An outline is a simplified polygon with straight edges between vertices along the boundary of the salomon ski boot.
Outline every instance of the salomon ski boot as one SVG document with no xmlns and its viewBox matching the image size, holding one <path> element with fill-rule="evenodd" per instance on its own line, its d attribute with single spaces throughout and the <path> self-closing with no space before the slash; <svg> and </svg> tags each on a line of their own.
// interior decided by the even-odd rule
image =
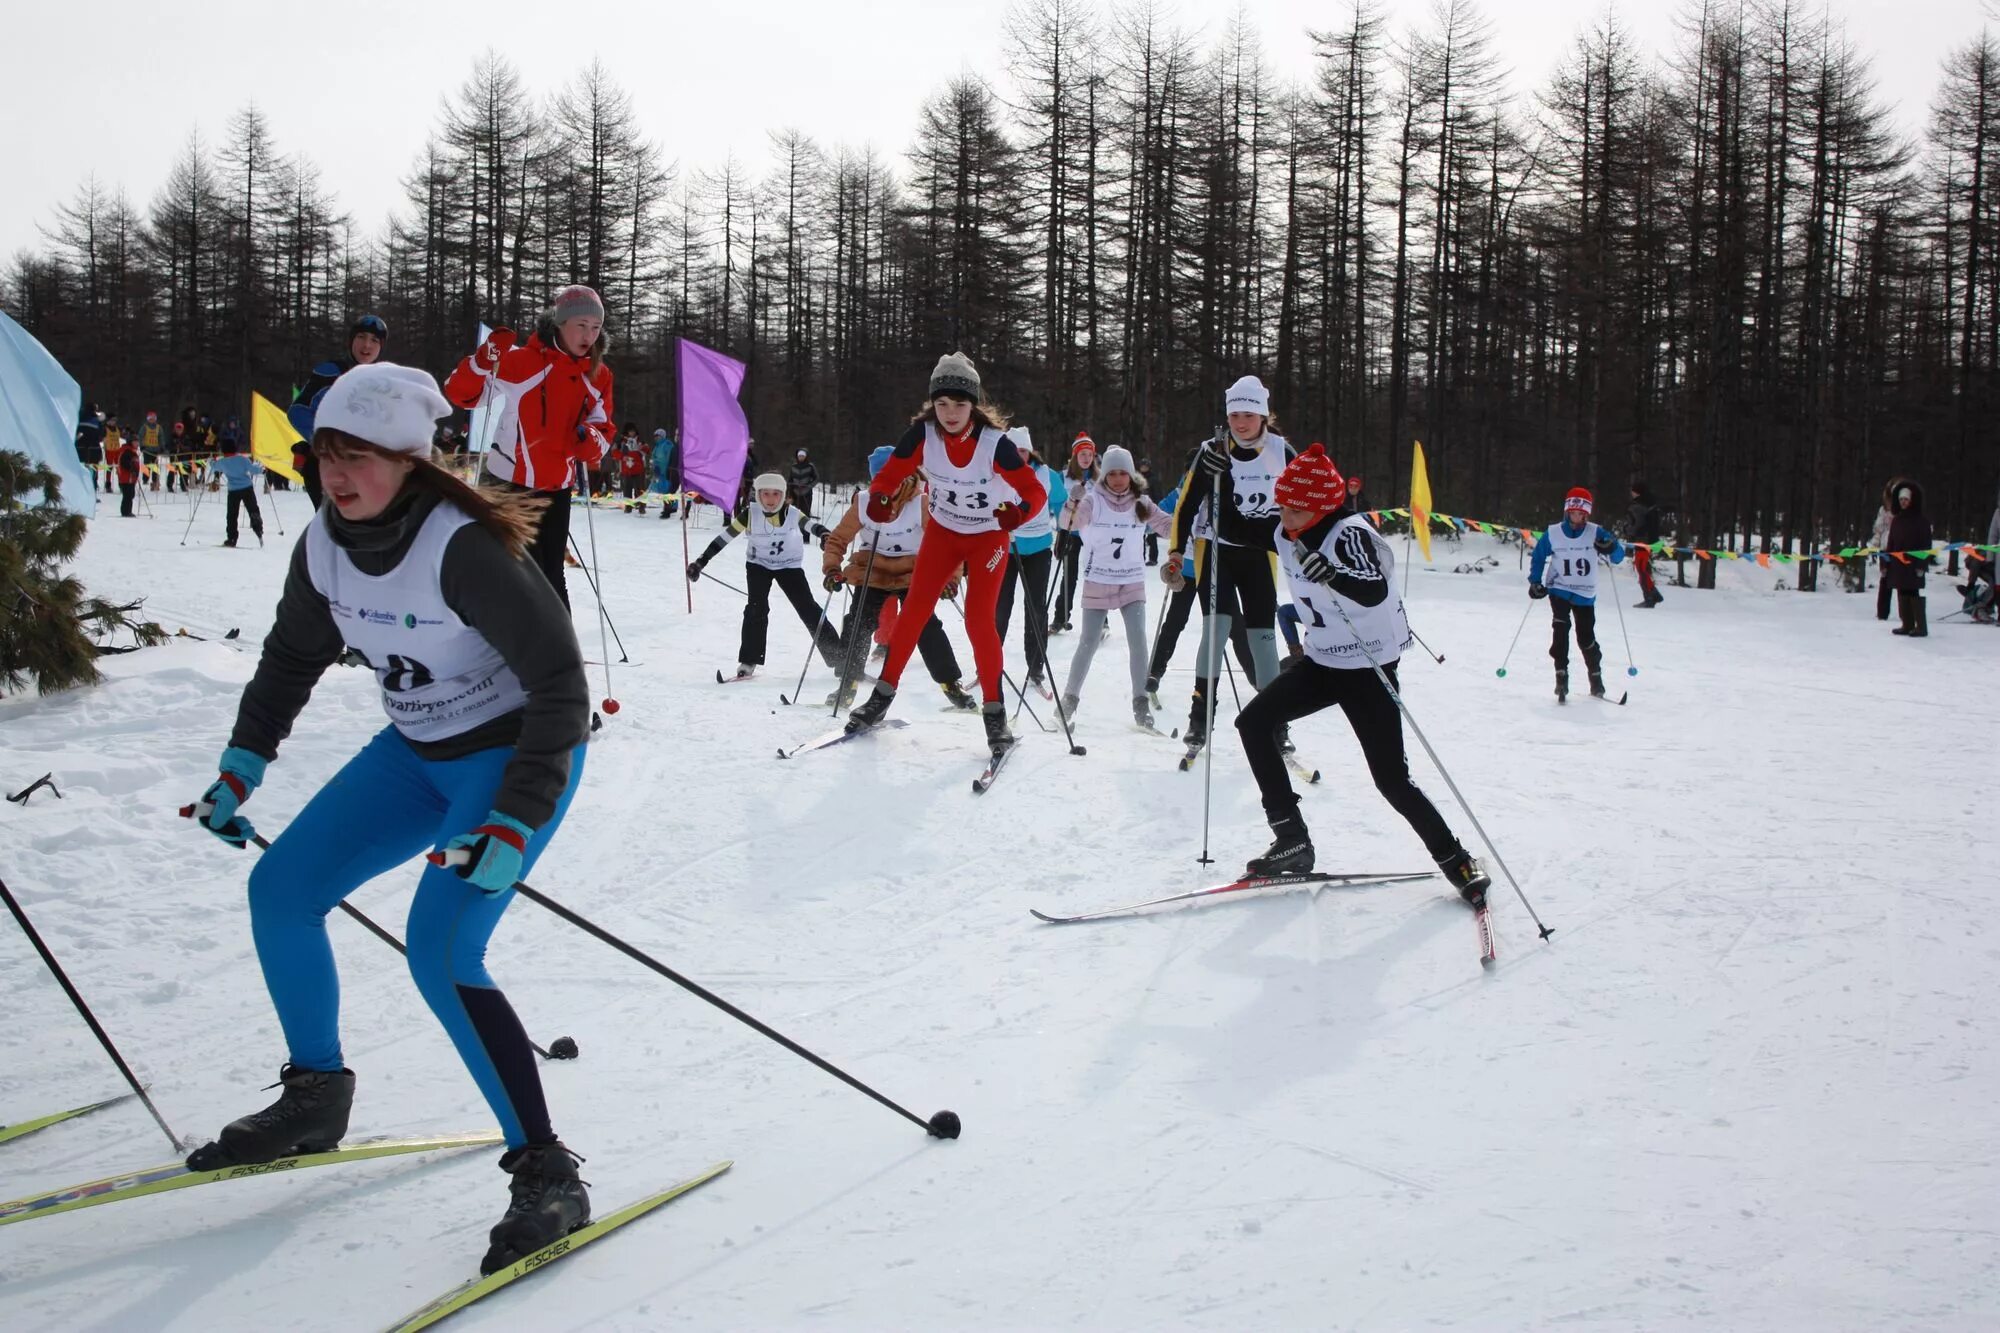
<svg viewBox="0 0 2000 1333">
<path fill-rule="evenodd" d="M 490 1247 L 479 1268 L 483 1276 L 496 1273 L 590 1223 L 590 1201 L 577 1169 L 580 1159 L 559 1142 L 509 1150 L 498 1164 L 511 1175 L 509 1208 L 489 1233 Z"/>
<path fill-rule="evenodd" d="M 284 1090 L 272 1105 L 227 1124 L 215 1141 L 194 1150 L 185 1160 L 189 1170 L 206 1171 L 232 1166 L 266 1163 L 297 1154 L 325 1152 L 335 1149 L 347 1130 L 356 1077 L 350 1069 L 329 1072 L 304 1070 L 288 1064 L 282 1068 L 279 1084 Z"/>
<path fill-rule="evenodd" d="M 990 752 L 997 757 L 1012 748 L 1018 742 L 1009 730 L 1006 709 L 1004 701 L 993 701 L 982 705 L 982 717 Z"/>
<path fill-rule="evenodd" d="M 895 697 L 895 688 L 885 682 L 878 682 L 867 700 L 852 709 L 845 727 L 848 733 L 859 732 L 871 728 L 883 720 Z"/>
<path fill-rule="evenodd" d="M 1442 873 L 1470 906 L 1481 909 L 1486 905 L 1486 893 L 1492 881 L 1479 862 L 1461 849 L 1438 862 Z"/>
<path fill-rule="evenodd" d="M 1315 850 L 1304 822 L 1295 815 L 1271 822 L 1275 840 L 1263 854 L 1248 860 L 1245 869 L 1245 877 L 1266 877 L 1310 873 L 1315 865 Z"/>
<path fill-rule="evenodd" d="M 965 711 L 976 711 L 979 707 L 979 702 L 964 690 L 959 681 L 941 683 L 941 688 L 953 708 Z"/>
</svg>

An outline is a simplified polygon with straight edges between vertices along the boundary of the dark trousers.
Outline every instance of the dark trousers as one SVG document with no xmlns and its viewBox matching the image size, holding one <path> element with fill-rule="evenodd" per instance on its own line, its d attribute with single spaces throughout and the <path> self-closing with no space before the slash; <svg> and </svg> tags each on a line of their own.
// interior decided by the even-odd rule
<svg viewBox="0 0 2000 1333">
<path fill-rule="evenodd" d="M 1650 603 L 1661 600 L 1652 572 L 1652 552 L 1650 548 L 1643 546 L 1632 547 L 1637 578 L 1644 600 Z"/>
<path fill-rule="evenodd" d="M 1880 621 L 1885 621 L 1889 618 L 1893 588 L 1886 575 L 1886 569 L 1877 587 L 1876 618 Z"/>
<path fill-rule="evenodd" d="M 303 466 L 300 470 L 304 488 L 316 510 L 323 506 L 323 490 L 320 479 L 318 459 L 308 451 Z"/>
<path fill-rule="evenodd" d="M 1897 604 L 1900 622 L 1905 631 L 1916 636 L 1927 636 L 1927 603 L 1925 595 L 1924 574 L 1918 570 L 1915 575 L 1915 589 L 1898 589 Z"/>
<path fill-rule="evenodd" d="M 1248 763 L 1256 780 L 1268 819 L 1275 825 L 1286 819 L 1298 820 L 1299 805 L 1277 739 L 1278 728 L 1329 707 L 1340 706 L 1358 740 L 1376 788 L 1419 835 L 1433 859 L 1441 860 L 1458 852 L 1459 843 L 1432 802 L 1410 779 L 1398 705 L 1372 669 L 1336 669 L 1302 658 L 1246 703 L 1236 723 Z M 1397 663 L 1388 663 L 1383 670 L 1393 684 L 1397 679 Z"/>
<path fill-rule="evenodd" d="M 566 608 L 570 606 L 566 585 L 565 561 L 570 525 L 572 492 L 568 489 L 534 492 L 550 501 L 537 524 L 536 532 L 528 553 L 531 560 L 544 574 Z M 504 488 L 514 490 L 527 489 L 501 482 Z"/>
<path fill-rule="evenodd" d="M 1550 595 L 1553 622 L 1553 635 L 1550 655 L 1560 673 L 1568 670 L 1571 625 L 1574 620 L 1577 645 L 1581 652 L 1588 673 L 1594 677 L 1601 673 L 1602 650 L 1595 636 L 1595 606 L 1572 603 L 1560 597 Z"/>
<path fill-rule="evenodd" d="M 893 597 L 901 605 L 905 592 L 871 588 L 856 597 L 843 623 L 841 634 L 844 658 L 839 674 L 843 682 L 859 680 L 864 673 L 866 660 L 885 604 Z M 956 683 L 962 675 L 952 645 L 942 623 L 933 612 L 919 637 L 917 648 L 932 679 L 939 684 Z"/>
<path fill-rule="evenodd" d="M 622 474 L 622 498 L 629 500 L 638 498 L 644 493 L 645 481 L 643 474 Z"/>
<path fill-rule="evenodd" d="M 1027 588 L 1026 606 L 1023 613 L 1027 660 L 1030 676 L 1046 676 L 1045 638 L 1028 628 L 1028 616 L 1046 615 L 1053 548 L 1027 554 L 1010 551 L 1006 575 L 1000 589 L 997 616 L 998 628 L 1003 644 L 1011 627 L 1017 580 Z"/>
<path fill-rule="evenodd" d="M 781 590 L 807 629 L 814 635 L 820 655 L 829 667 L 839 670 L 841 645 L 839 636 L 822 620 L 821 609 L 802 568 L 771 570 L 755 564 L 746 564 L 747 593 L 738 662 L 756 665 L 764 664 L 767 645 L 770 595 L 773 584 Z"/>
<path fill-rule="evenodd" d="M 246 487 L 241 489 L 230 489 L 227 494 L 226 525 L 226 540 L 231 543 L 237 542 L 239 534 L 239 511 L 247 510 L 252 531 L 261 539 L 264 533 L 261 514 L 253 488 Z"/>
<path fill-rule="evenodd" d="M 1149 678 L 1156 681 L 1165 675 L 1198 596 L 1205 601 L 1206 584 L 1201 576 L 1205 573 L 1206 543 L 1197 543 L 1196 575 L 1189 577 L 1169 598 L 1159 632 L 1153 646 L 1148 672 Z M 1244 618 L 1237 613 L 1233 589 L 1224 597 L 1223 608 L 1231 617 L 1231 647 L 1246 676 L 1253 679 L 1252 661 Z M 1169 553 L 1168 559 L 1178 558 Z"/>
<path fill-rule="evenodd" d="M 119 486 L 121 497 L 121 503 L 120 510 L 121 516 L 135 516 L 135 503 L 137 488 L 137 482 L 121 482 Z"/>
<path fill-rule="evenodd" d="M 1054 548 L 1060 572 L 1055 602 L 1049 609 L 1048 625 L 1050 629 L 1070 627 L 1072 613 L 1077 592 L 1081 544 L 1071 533 L 1058 531 Z"/>
</svg>

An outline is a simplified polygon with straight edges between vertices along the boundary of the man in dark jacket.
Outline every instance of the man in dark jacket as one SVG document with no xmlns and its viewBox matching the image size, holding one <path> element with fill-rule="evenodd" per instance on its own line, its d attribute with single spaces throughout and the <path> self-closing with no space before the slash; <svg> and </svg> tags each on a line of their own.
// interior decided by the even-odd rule
<svg viewBox="0 0 2000 1333">
<path fill-rule="evenodd" d="M 1661 539 L 1662 518 L 1660 509 L 1644 480 L 1635 480 L 1631 487 L 1631 500 L 1626 523 L 1626 540 L 1633 548 L 1636 571 L 1643 598 L 1642 602 L 1634 605 L 1639 609 L 1651 609 L 1664 600 L 1658 590 L 1651 570 L 1652 556 L 1650 546 Z"/>
<path fill-rule="evenodd" d="M 791 503 L 807 516 L 813 515 L 813 503 L 819 476 L 816 467 L 808 460 L 808 450 L 801 448 L 796 451 L 795 460 L 788 473 L 787 484 Z"/>
<path fill-rule="evenodd" d="M 1906 556 L 1900 560 L 1894 553 L 1927 552 L 1932 548 L 1933 533 L 1923 510 L 1923 491 L 1915 481 L 1906 478 L 1897 482 L 1891 498 L 1894 506 L 1886 551 L 1883 557 L 1883 583 L 1896 591 L 1900 624 L 1892 630 L 1892 634 L 1911 637 L 1927 637 L 1927 611 L 1925 603 L 1925 573 L 1929 562 Z"/>
<path fill-rule="evenodd" d="M 357 365 L 371 364 L 381 358 L 388 334 L 388 325 L 379 316 L 368 314 L 356 319 L 350 327 L 347 356 L 319 363 L 311 369 L 305 383 L 296 393 L 287 413 L 288 420 L 308 444 L 304 467 L 300 469 L 305 488 L 316 510 L 321 506 L 323 499 L 317 461 L 310 448 L 315 426 L 315 415 L 319 404 L 327 390 L 340 376 Z"/>
</svg>

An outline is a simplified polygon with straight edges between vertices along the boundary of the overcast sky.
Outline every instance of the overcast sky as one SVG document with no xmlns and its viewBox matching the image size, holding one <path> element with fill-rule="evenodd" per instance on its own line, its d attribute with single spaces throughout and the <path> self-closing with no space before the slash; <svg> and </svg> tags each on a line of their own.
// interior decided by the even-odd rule
<svg viewBox="0 0 2000 1333">
<path fill-rule="evenodd" d="M 461 85 L 476 54 L 491 45 L 514 63 L 535 92 L 551 91 L 596 56 L 633 95 L 642 124 L 684 170 L 717 163 L 732 149 L 746 164 L 763 165 L 769 130 L 797 125 L 825 145 L 871 144 L 894 156 L 908 144 L 921 100 L 960 70 L 983 73 L 1003 85 L 1005 0 L 737 0 L 733 3 L 481 0 L 466 4 L 359 1 L 311 6 L 207 0 L 192 3 L 63 1 L 17 6 L 8 18 L 9 57 L 0 88 L 8 134 L 0 202 L 0 258 L 39 241 L 38 227 L 90 172 L 144 208 L 192 129 L 218 143 L 231 111 L 252 100 L 268 115 L 282 152 L 305 150 L 366 233 L 379 232 L 444 96 Z M 1871 56 L 1880 91 L 1910 135 L 1922 129 L 1943 53 L 1979 32 L 1990 0 L 1832 0 L 1857 48 Z M 1606 13 L 1605 0 L 1485 0 L 1500 56 L 1518 89 L 1539 89 L 1577 32 Z M 1304 82 L 1311 74 L 1310 27 L 1337 27 L 1348 0 L 1241 0 L 1279 79 Z M 1629 0 L 1615 8 L 1643 51 L 1667 52 L 1681 0 Z M 1238 7 L 1237 0 L 1182 0 L 1164 7 L 1187 26 L 1215 34 Z M 1424 20 L 1431 0 L 1383 0 L 1392 28 Z"/>
</svg>

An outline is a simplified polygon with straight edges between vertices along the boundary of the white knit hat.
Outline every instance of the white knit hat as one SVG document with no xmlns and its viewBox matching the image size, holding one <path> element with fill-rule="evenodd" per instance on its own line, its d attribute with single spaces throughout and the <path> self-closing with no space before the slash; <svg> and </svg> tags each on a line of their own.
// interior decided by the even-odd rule
<svg viewBox="0 0 2000 1333">
<path fill-rule="evenodd" d="M 1105 474 L 1116 471 L 1121 471 L 1131 474 L 1136 474 L 1136 468 L 1132 455 L 1128 449 L 1122 446 L 1111 446 L 1103 452 L 1100 462 L 1100 473 Z"/>
<path fill-rule="evenodd" d="M 430 457 L 436 421 L 451 414 L 452 407 L 439 390 L 436 380 L 422 369 L 378 362 L 349 369 L 326 390 L 315 415 L 315 429 L 335 429 L 384 449 L 422 459 Z"/>
<path fill-rule="evenodd" d="M 771 490 L 783 491 L 787 489 L 785 479 L 779 474 L 775 472 L 767 472 L 757 475 L 753 480 L 752 489 L 756 491 Z"/>
<path fill-rule="evenodd" d="M 1233 384 L 1226 392 L 1226 412 L 1248 412 L 1269 417 L 1269 393 L 1261 380 L 1254 376 L 1244 376 Z"/>
</svg>

